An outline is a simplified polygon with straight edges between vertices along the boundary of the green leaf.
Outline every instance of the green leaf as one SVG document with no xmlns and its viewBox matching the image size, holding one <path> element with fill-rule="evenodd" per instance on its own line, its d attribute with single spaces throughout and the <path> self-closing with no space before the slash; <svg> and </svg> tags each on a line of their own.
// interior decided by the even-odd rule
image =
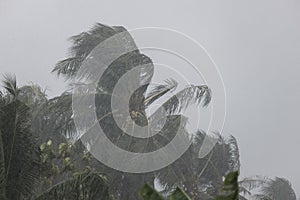
<svg viewBox="0 0 300 200">
<path fill-rule="evenodd" d="M 219 195 L 216 198 L 216 200 L 238 200 L 239 192 L 238 182 L 238 178 L 239 172 L 232 172 L 228 174 L 225 179 L 223 188 Z"/>
<path fill-rule="evenodd" d="M 141 200 L 165 200 L 157 191 L 147 184 L 145 184 L 140 191 L 139 194 Z"/>
</svg>

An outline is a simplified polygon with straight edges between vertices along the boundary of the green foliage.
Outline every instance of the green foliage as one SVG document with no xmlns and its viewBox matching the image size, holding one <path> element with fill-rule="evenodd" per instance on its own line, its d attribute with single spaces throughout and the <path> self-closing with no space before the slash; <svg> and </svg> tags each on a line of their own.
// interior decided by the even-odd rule
<svg viewBox="0 0 300 200">
<path fill-rule="evenodd" d="M 51 139 L 50 141 L 49 139 L 48 142 L 46 142 L 40 145 L 41 157 L 41 159 L 42 163 L 46 163 L 48 161 L 53 159 L 54 157 L 55 159 L 55 155 L 52 148 L 53 148 L 52 143 Z"/>
<path fill-rule="evenodd" d="M 80 136 L 76 131 L 73 119 L 76 114 L 72 112 L 72 95 L 69 91 L 49 100 L 46 94 L 38 85 L 25 86 L 18 89 L 15 77 L 6 75 L 3 82 L 5 93 L 0 92 L 0 200 L 17 200 L 33 198 L 34 194 L 40 194 L 36 200 L 95 200 L 100 199 L 127 200 L 136 200 L 139 186 L 146 183 L 139 193 L 141 200 L 163 200 L 165 195 L 170 200 L 189 200 L 188 194 L 193 200 L 227 200 L 246 199 L 238 194 L 241 192 L 249 195 L 252 188 L 261 188 L 261 193 L 254 196 L 261 199 L 295 200 L 296 196 L 290 184 L 287 180 L 280 178 L 264 180 L 242 180 L 238 186 L 238 171 L 240 166 L 238 144 L 233 136 L 227 140 L 221 137 L 211 153 L 204 158 L 198 159 L 199 148 L 202 144 L 205 134 L 199 131 L 191 138 L 192 145 L 178 160 L 169 166 L 153 173 L 141 174 L 132 174 L 120 172 L 109 168 L 100 163 L 89 154 L 79 140 Z M 152 88 L 141 83 L 152 79 L 154 72 L 154 65 L 149 57 L 137 50 L 121 56 L 110 65 L 99 82 L 95 99 L 97 117 L 101 126 L 111 141 L 121 148 L 134 152 L 148 152 L 157 150 L 169 142 L 177 131 L 190 136 L 185 127 L 186 118 L 180 112 L 192 104 L 207 106 L 211 99 L 211 91 L 206 85 L 191 85 L 177 92 L 162 105 L 169 115 L 164 127 L 160 133 L 146 140 L 129 137 L 125 132 L 133 130 L 134 124 L 147 125 L 148 117 L 145 110 L 162 97 L 176 90 L 177 84 L 175 80 L 167 80 L 162 84 Z M 127 30 L 122 27 L 111 27 L 101 24 L 96 24 L 92 29 L 72 37 L 71 40 L 73 44 L 71 48 L 70 57 L 58 62 L 53 71 L 69 80 L 74 78 L 82 62 L 99 43 L 116 34 Z M 111 95 L 115 85 L 123 75 L 138 65 L 145 66 L 136 78 L 141 84 L 140 89 L 136 90 L 129 102 L 129 112 L 134 123 L 125 122 L 122 129 L 117 126 L 111 115 Z M 153 189 L 154 181 L 159 181 L 164 188 L 162 195 Z M 227 175 L 223 184 L 223 178 L 228 172 L 232 172 Z M 185 122 L 179 126 L 181 118 Z"/>
<path fill-rule="evenodd" d="M 230 172 L 226 177 L 224 181 L 224 185 L 222 190 L 218 196 L 217 195 L 216 200 L 238 200 L 239 195 L 238 178 L 239 173 L 237 172 Z"/>
<path fill-rule="evenodd" d="M 239 198 L 239 194 L 238 177 L 239 173 L 237 172 L 230 172 L 225 178 L 222 191 L 220 191 L 220 194 L 214 199 L 217 200 L 238 200 Z M 164 200 L 164 198 L 154 189 L 148 185 L 146 185 L 148 184 L 144 185 L 140 191 L 140 196 L 141 200 Z M 168 199 L 171 200 L 190 200 L 190 199 L 185 192 L 181 189 L 177 187 L 171 194 Z M 199 199 L 203 199 L 200 195 Z"/>
<path fill-rule="evenodd" d="M 52 140 L 48 140 L 40 145 L 40 150 L 41 154 L 40 154 L 42 162 L 41 169 L 41 173 L 42 185 L 41 192 L 48 188 L 52 186 L 53 184 L 57 184 L 66 179 L 70 178 L 70 175 L 75 174 L 79 172 L 84 169 L 90 168 L 91 155 L 88 153 L 83 153 L 82 151 L 82 156 L 76 152 L 76 149 L 74 145 L 66 143 L 60 143 L 57 145 L 53 144 Z M 84 164 L 84 166 L 79 166 L 79 164 Z"/>
<path fill-rule="evenodd" d="M 72 178 L 56 185 L 55 185 L 34 200 L 51 200 L 55 199 L 60 200 L 100 200 L 109 199 L 108 188 L 107 183 L 105 177 L 101 174 L 90 170 L 86 170 L 80 173 L 76 173 Z"/>
<path fill-rule="evenodd" d="M 202 105 L 206 106 L 211 101 L 211 94 L 209 89 L 206 85 L 193 86 L 195 85 L 188 86 L 182 90 L 178 91 L 162 105 L 169 115 L 165 127 L 160 133 L 149 139 L 141 139 L 128 136 L 125 132 L 133 130 L 135 125 L 126 122 L 121 130 L 116 124 L 111 114 L 111 95 L 115 84 L 119 81 L 122 76 L 137 66 L 143 66 L 139 76 L 135 77 L 141 86 L 132 96 L 129 103 L 129 110 L 132 120 L 138 125 L 144 125 L 148 124 L 148 117 L 144 111 L 160 98 L 168 94 L 176 89 L 177 83 L 175 80 L 167 80 L 165 84 L 159 85 L 154 88 L 149 88 L 148 84 L 143 84 L 146 80 L 151 81 L 154 73 L 154 66 L 152 60 L 138 50 L 134 50 L 121 56 L 108 66 L 98 83 L 97 92 L 95 96 L 96 113 L 100 124 L 109 139 L 116 145 L 126 150 L 134 152 L 145 152 L 154 151 L 164 146 L 173 138 L 175 133 L 179 130 L 184 134 L 188 135 L 183 123 L 181 127 L 179 127 L 181 117 L 180 112 L 192 104 Z M 69 58 L 59 61 L 56 65 L 53 71 L 69 80 L 73 80 L 83 61 L 99 43 L 112 36 L 127 30 L 122 27 L 112 27 L 97 23 L 91 30 L 71 37 L 72 44 Z M 137 199 L 137 189 L 142 184 L 147 183 L 153 186 L 156 173 L 140 174 L 131 174 L 119 172 L 109 168 L 98 162 L 94 167 L 98 170 L 104 172 L 107 176 L 111 186 L 110 191 L 113 195 L 115 199 Z M 78 113 L 72 113 L 72 99 L 70 94 L 65 94 L 53 100 L 51 112 L 55 111 L 61 122 L 60 130 L 64 129 L 68 139 L 72 141 L 77 141 L 80 137 L 72 127 L 74 126 L 73 119 Z M 81 76 L 87 79 L 87 75 L 83 73 Z M 130 38 L 130 43 L 134 43 L 133 38 Z M 84 144 L 90 146 L 93 144 Z"/>
<path fill-rule="evenodd" d="M 157 191 L 147 184 L 145 184 L 141 189 L 139 193 L 139 195 L 141 199 L 142 200 L 164 200 L 164 199 Z"/>
<path fill-rule="evenodd" d="M 140 199 L 143 200 L 165 200 L 157 191 L 147 184 L 145 184 L 141 189 L 139 193 Z M 177 189 L 170 195 L 169 199 L 172 200 L 190 200 L 188 196 L 184 193 L 184 191 L 179 188 L 175 188 Z"/>
<path fill-rule="evenodd" d="M 202 144 L 205 133 L 198 131 L 192 139 L 192 143 L 189 149 L 176 161 L 167 167 L 157 172 L 159 183 L 164 186 L 164 192 L 167 193 L 171 192 L 177 186 L 185 190 L 188 195 L 193 199 L 203 199 L 203 195 L 207 199 L 212 199 L 222 187 L 223 178 L 230 172 L 239 170 L 239 153 L 237 144 L 235 138 L 231 137 L 227 140 L 221 137 L 220 137 L 218 142 L 210 153 L 205 157 L 200 159 L 197 155 Z"/>
<path fill-rule="evenodd" d="M 32 136 L 31 125 L 35 117 L 40 116 L 37 108 L 44 108 L 37 99 L 34 104 L 29 94 L 32 88 L 27 88 L 26 92 L 18 88 L 14 77 L 6 78 L 4 82 L 6 93 L 0 92 L 0 200 L 16 200 L 31 199 L 37 194 L 43 191 L 42 185 L 47 186 L 44 188 L 50 188 L 47 192 L 40 196 L 41 199 L 65 199 L 69 200 L 78 199 L 90 200 L 99 199 L 108 199 L 108 191 L 105 177 L 101 174 L 94 171 L 90 170 L 81 171 L 79 167 L 72 177 L 67 174 L 73 171 L 74 165 L 73 163 L 74 159 L 70 157 L 74 155 L 73 146 L 66 143 L 55 144 L 52 140 L 48 140 L 40 145 L 40 148 L 35 144 L 39 142 Z M 86 156 L 81 158 L 86 165 L 90 157 L 83 153 Z M 26 100 L 26 104 L 20 101 L 19 99 Z M 52 118 L 46 117 L 42 119 L 51 120 Z M 37 116 L 30 115 L 36 111 Z M 43 102 L 48 102 L 44 98 Z"/>
<path fill-rule="evenodd" d="M 31 125 L 31 109 L 18 99 L 19 90 L 17 86 L 15 77 L 7 76 L 3 82 L 5 88 L 7 92 L 4 96 L 1 97 L 0 114 L 0 133 L 1 131 L 0 154 L 0 177 L 1 183 L 0 188 L 2 197 L 15 200 L 24 199 L 29 198 L 34 192 L 34 188 L 38 181 L 40 161 L 39 156 L 39 152 L 34 139 L 32 136 Z"/>
</svg>

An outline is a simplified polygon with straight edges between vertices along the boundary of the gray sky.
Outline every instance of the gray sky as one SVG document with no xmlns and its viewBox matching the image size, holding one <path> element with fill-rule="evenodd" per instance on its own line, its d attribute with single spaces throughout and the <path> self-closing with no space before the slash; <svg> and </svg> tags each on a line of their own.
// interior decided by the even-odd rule
<svg viewBox="0 0 300 200">
<path fill-rule="evenodd" d="M 284 0 L 220 1 L 212 0 L 208 1 L 192 0 L 177 2 L 173 0 L 131 1 L 98 1 L 74 1 L 50 0 L 46 1 L 30 0 L 26 1 L 6 0 L 0 0 L 0 73 L 10 72 L 16 74 L 20 84 L 34 82 L 48 88 L 51 96 L 60 94 L 64 89 L 64 84 L 62 80 L 58 80 L 55 75 L 50 73 L 56 61 L 65 57 L 69 44 L 66 39 L 70 36 L 89 29 L 96 21 L 109 25 L 122 25 L 129 29 L 148 26 L 168 27 L 185 33 L 194 38 L 206 48 L 220 69 L 226 87 L 228 104 L 228 112 L 224 132 L 234 135 L 239 142 L 242 166 L 242 176 L 261 175 L 285 177 L 291 181 L 295 190 L 300 196 L 300 162 L 298 152 L 300 152 L 299 118 L 300 108 L 300 91 L 297 87 L 300 82 L 299 74 L 300 70 L 300 0 Z"/>
</svg>

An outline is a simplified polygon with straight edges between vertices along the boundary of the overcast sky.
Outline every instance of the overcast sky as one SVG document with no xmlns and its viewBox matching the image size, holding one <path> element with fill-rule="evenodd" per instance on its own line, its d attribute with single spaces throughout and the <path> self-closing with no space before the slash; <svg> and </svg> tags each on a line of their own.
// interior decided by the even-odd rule
<svg viewBox="0 0 300 200">
<path fill-rule="evenodd" d="M 10 72 L 16 74 L 20 84 L 25 84 L 33 82 L 47 88 L 50 96 L 58 95 L 64 90 L 65 84 L 53 74 L 50 74 L 56 61 L 65 57 L 70 44 L 66 39 L 73 35 L 89 29 L 96 21 L 109 25 L 121 25 L 129 29 L 150 26 L 171 28 L 187 34 L 194 38 L 206 48 L 220 69 L 226 88 L 228 101 L 226 122 L 224 132 L 234 135 L 237 139 L 240 147 L 242 170 L 242 176 L 261 175 L 285 177 L 291 181 L 299 197 L 300 193 L 300 161 L 299 157 L 300 147 L 299 121 L 300 105 L 299 75 L 300 71 L 300 0 L 251 0 L 246 1 L 220 0 L 211 0 L 207 1 L 195 0 L 177 1 L 171 0 L 131 1 L 97 0 L 93 1 L 37 0 L 20 1 L 12 0 L 0 0 L 0 73 Z"/>
</svg>

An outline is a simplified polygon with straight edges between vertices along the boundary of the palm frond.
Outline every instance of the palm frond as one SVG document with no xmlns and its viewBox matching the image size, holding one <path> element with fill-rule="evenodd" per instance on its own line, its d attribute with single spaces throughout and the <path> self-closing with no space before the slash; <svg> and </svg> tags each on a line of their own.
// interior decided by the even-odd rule
<svg viewBox="0 0 300 200">
<path fill-rule="evenodd" d="M 229 158 L 228 162 L 231 167 L 230 171 L 239 171 L 240 169 L 240 160 L 239 149 L 237 141 L 235 137 L 231 135 L 228 140 L 227 142 L 230 147 L 229 149 L 231 156 Z"/>
<path fill-rule="evenodd" d="M 26 85 L 19 88 L 18 100 L 22 101 L 24 103 L 30 107 L 34 110 L 37 109 L 38 105 L 40 105 L 46 102 L 47 100 L 47 98 L 46 89 L 43 90 L 40 86 L 33 84 L 29 85 Z"/>
<path fill-rule="evenodd" d="M 247 189 L 247 191 L 251 191 L 251 190 L 259 188 L 264 185 L 269 183 L 270 179 L 270 178 L 262 176 L 251 176 L 253 177 L 249 177 L 242 179 L 244 180 L 239 181 L 240 186 L 246 191 Z"/>
<path fill-rule="evenodd" d="M 144 101 L 144 104 L 146 107 L 153 103 L 153 102 L 161 97 L 167 93 L 175 89 L 177 89 L 176 88 L 178 84 L 174 79 L 169 79 L 171 80 L 166 80 L 164 85 L 159 85 L 152 89 L 147 95 L 147 96 Z"/>
<path fill-rule="evenodd" d="M 18 93 L 19 93 L 19 89 L 17 88 L 16 77 L 14 75 L 6 74 L 5 76 L 4 74 L 3 86 L 6 90 L 7 92 L 13 96 L 13 98 L 17 97 Z"/>
<path fill-rule="evenodd" d="M 107 182 L 104 175 L 89 170 L 84 172 L 76 174 L 72 179 L 65 181 L 54 186 L 34 200 L 51 200 L 56 199 L 73 200 L 77 199 L 84 200 L 96 200 L 109 199 L 108 191 Z"/>
<path fill-rule="evenodd" d="M 274 178 L 276 179 L 272 179 L 266 184 L 261 187 L 261 194 L 262 194 L 271 198 L 272 199 L 281 199 L 292 200 L 296 200 L 296 195 L 292 187 L 290 182 L 286 179 L 277 177 Z"/>
<path fill-rule="evenodd" d="M 56 64 L 52 72 L 54 72 L 56 71 L 58 76 L 61 75 L 65 75 L 69 77 L 73 77 L 77 71 L 78 66 L 80 66 L 84 59 L 84 57 L 70 57 L 72 58 L 67 58 L 56 63 Z"/>
<path fill-rule="evenodd" d="M 111 27 L 98 23 L 87 32 L 83 32 L 77 35 L 71 37 L 70 40 L 73 44 L 69 51 L 70 57 L 60 61 L 56 65 L 52 72 L 56 72 L 58 75 L 62 75 L 68 80 L 72 79 L 79 69 L 83 61 L 98 44 L 108 38 L 118 33 L 125 31 L 126 29 L 122 27 Z"/>
<path fill-rule="evenodd" d="M 197 86 L 191 85 L 180 91 L 173 96 L 162 105 L 165 109 L 167 113 L 171 114 L 172 113 L 180 112 L 188 107 L 190 105 L 195 104 L 200 105 L 202 102 L 203 106 L 207 106 L 211 100 L 211 93 L 210 89 L 206 86 Z"/>
<path fill-rule="evenodd" d="M 46 107 L 45 106 L 46 111 L 50 116 L 50 118 L 55 119 L 53 126 L 53 129 L 58 133 L 62 134 L 67 138 L 73 138 L 74 135 L 76 135 L 76 130 L 73 118 L 72 103 L 72 94 L 66 92 L 61 95 L 52 99 L 50 99 Z"/>
<path fill-rule="evenodd" d="M 257 195 L 253 195 L 253 198 L 256 200 L 275 200 L 273 199 L 272 198 L 267 196 L 263 194 L 255 194 Z"/>
</svg>

